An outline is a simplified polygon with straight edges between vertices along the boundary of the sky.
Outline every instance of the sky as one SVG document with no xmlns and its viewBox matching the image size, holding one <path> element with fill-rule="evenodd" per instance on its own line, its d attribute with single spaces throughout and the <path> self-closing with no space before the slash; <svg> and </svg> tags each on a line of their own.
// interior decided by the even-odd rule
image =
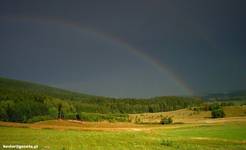
<svg viewBox="0 0 246 150">
<path fill-rule="evenodd" d="M 129 0 L 81 1 L 47 0 L 39 1 L 25 0 L 21 1 L 17 0 L 10 1 L 2 0 L 0 4 L 0 76 L 10 78 L 40 83 L 83 93 L 95 95 L 115 97 L 149 97 L 171 95 L 194 95 L 218 92 L 227 92 L 246 89 L 246 5 L 246 1 L 242 0 L 189 0 L 185 1 L 175 0 Z"/>
</svg>

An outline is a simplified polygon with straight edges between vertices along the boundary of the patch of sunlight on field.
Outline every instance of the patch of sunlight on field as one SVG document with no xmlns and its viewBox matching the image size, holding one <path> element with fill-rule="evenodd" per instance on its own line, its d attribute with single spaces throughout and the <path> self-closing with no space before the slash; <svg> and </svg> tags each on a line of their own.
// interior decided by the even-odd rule
<svg viewBox="0 0 246 150">
<path fill-rule="evenodd" d="M 163 117 L 167 116 L 172 117 L 173 121 L 177 123 L 195 123 L 199 122 L 199 123 L 204 120 L 212 118 L 211 117 L 211 111 L 196 111 L 188 109 L 180 109 L 180 110 L 164 112 L 152 113 L 131 114 L 129 114 L 129 119 L 131 122 L 144 123 L 159 123 L 162 117 Z M 241 117 L 246 116 L 246 107 L 245 105 L 243 106 L 224 106 L 223 109 L 225 113 L 225 118 L 230 117 Z"/>
<path fill-rule="evenodd" d="M 187 123 L 194 122 L 198 120 L 209 118 L 211 117 L 211 112 L 209 111 L 195 111 L 187 109 L 181 109 L 179 110 L 166 112 L 152 113 L 133 114 L 129 114 L 129 120 L 132 122 L 149 123 L 159 123 L 162 117 L 164 116 L 168 116 L 172 117 L 173 121 L 176 122 L 180 122 Z"/>
</svg>

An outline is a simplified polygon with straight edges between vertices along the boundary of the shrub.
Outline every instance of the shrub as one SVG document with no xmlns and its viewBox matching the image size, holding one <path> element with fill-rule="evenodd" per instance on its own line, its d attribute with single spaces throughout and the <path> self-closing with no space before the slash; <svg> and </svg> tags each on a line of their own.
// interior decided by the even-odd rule
<svg viewBox="0 0 246 150">
<path fill-rule="evenodd" d="M 212 118 L 222 118 L 226 115 L 225 114 L 222 108 L 218 108 L 220 109 L 213 109 L 211 112 Z"/>
<path fill-rule="evenodd" d="M 140 124 L 144 122 L 142 120 L 141 117 L 137 117 L 136 115 L 135 119 L 135 123 Z"/>
<path fill-rule="evenodd" d="M 162 125 L 167 124 L 172 124 L 173 122 L 172 118 L 170 117 L 165 117 L 161 119 L 160 124 L 164 124 Z"/>
</svg>

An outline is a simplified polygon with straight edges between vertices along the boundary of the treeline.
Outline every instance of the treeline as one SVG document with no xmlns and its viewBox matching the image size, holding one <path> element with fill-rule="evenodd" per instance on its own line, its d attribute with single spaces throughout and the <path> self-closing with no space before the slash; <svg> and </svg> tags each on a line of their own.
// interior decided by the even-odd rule
<svg viewBox="0 0 246 150">
<path fill-rule="evenodd" d="M 126 99 L 128 98 L 122 99 L 106 98 L 100 97 L 102 98 L 96 98 L 88 100 L 84 100 L 74 101 L 75 106 L 77 110 L 82 110 L 86 112 L 108 113 L 139 113 L 148 112 L 152 113 L 157 112 L 161 112 L 175 110 L 188 107 L 189 106 L 195 106 L 199 105 L 202 101 L 200 98 L 194 97 L 182 97 L 170 96 L 166 96 L 164 97 L 157 97 L 146 99 Z"/>
<path fill-rule="evenodd" d="M 151 99 L 118 99 L 98 98 L 87 100 L 62 100 L 57 98 L 42 96 L 34 95 L 26 96 L 12 97 L 5 98 L 1 97 L 0 102 L 0 116 L 1 120 L 7 121 L 26 122 L 32 122 L 32 120 L 42 120 L 58 118 L 91 120 L 83 114 L 84 118 L 82 117 L 81 113 L 85 112 L 93 114 L 95 113 L 100 114 L 125 114 L 132 113 L 155 112 L 159 112 L 175 110 L 188 107 L 189 106 L 198 106 L 201 102 L 198 98 L 172 97 L 159 97 Z"/>
<path fill-rule="evenodd" d="M 131 99 L 129 98 L 121 99 L 93 96 L 71 92 L 41 85 L 24 82 L 0 78 L 0 120 L 6 121 L 23 122 L 31 122 L 56 118 L 67 119 L 76 119 L 92 121 L 108 120 L 123 121 L 128 117 L 124 114 L 134 113 L 153 112 L 159 112 L 175 110 L 188 107 L 201 105 L 202 101 L 199 97 L 177 97 L 173 96 L 149 98 L 150 99 Z"/>
</svg>

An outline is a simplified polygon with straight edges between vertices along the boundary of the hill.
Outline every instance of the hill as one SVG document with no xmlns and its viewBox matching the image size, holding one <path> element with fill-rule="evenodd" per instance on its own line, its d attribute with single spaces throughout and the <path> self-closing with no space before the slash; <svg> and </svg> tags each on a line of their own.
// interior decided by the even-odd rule
<svg viewBox="0 0 246 150">
<path fill-rule="evenodd" d="M 185 97 L 169 96 L 157 97 L 146 99 L 138 99 L 128 98 L 120 99 L 88 95 L 69 91 L 44 85 L 23 81 L 15 80 L 4 78 L 0 78 L 0 120 L 6 121 L 29 122 L 58 118 L 71 119 L 79 119 L 92 121 L 109 120 L 118 120 L 122 121 L 127 120 L 126 114 L 130 113 L 159 112 L 175 110 L 198 105 L 202 103 L 202 100 L 198 97 Z"/>
<path fill-rule="evenodd" d="M 237 91 L 228 92 L 220 93 L 211 93 L 204 96 L 203 97 L 204 99 L 209 100 L 224 101 L 241 101 L 246 100 L 246 91 L 244 90 L 239 90 Z"/>
<path fill-rule="evenodd" d="M 13 97 L 27 95 L 43 95 L 51 97 L 54 97 L 62 99 L 67 99 L 74 100 L 90 98 L 95 97 L 90 95 L 73 92 L 70 91 L 57 88 L 39 84 L 29 82 L 25 81 L 16 80 L 5 78 L 0 77 L 0 85 L 1 97 L 6 96 L 6 95 L 9 96 L 13 95 Z M 16 95 L 19 94 L 21 95 Z"/>
</svg>

